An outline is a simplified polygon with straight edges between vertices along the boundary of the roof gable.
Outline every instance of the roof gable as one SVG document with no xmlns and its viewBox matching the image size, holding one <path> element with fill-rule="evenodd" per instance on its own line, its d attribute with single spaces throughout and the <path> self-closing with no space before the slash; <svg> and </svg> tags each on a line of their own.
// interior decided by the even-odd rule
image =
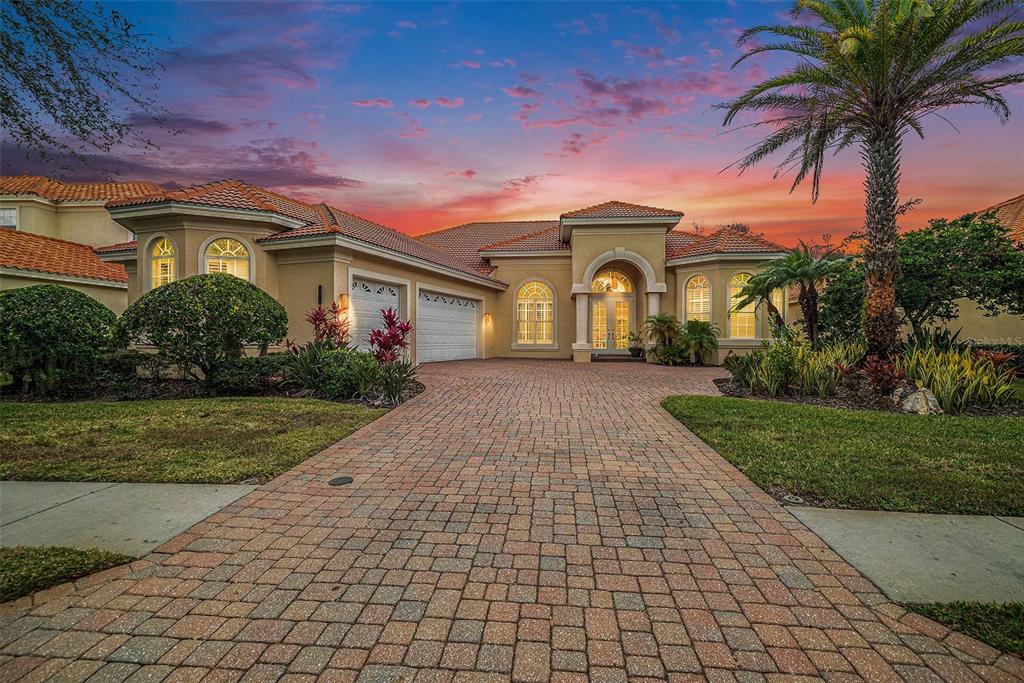
<svg viewBox="0 0 1024 683">
<path fill-rule="evenodd" d="M 686 240 L 676 237 L 671 252 L 669 248 L 670 244 L 666 239 L 666 259 L 687 258 L 713 255 L 779 253 L 783 253 L 787 251 L 784 247 L 759 236 L 730 227 L 726 227 L 706 236 L 693 235 L 693 240 Z M 679 236 L 687 233 L 674 233 Z"/>
<path fill-rule="evenodd" d="M 613 219 L 618 218 L 626 219 L 641 218 L 661 218 L 682 217 L 684 212 L 667 209 L 634 204 L 618 201 L 608 201 L 600 204 L 572 211 L 562 214 L 561 219 L 572 218 Z"/>
</svg>

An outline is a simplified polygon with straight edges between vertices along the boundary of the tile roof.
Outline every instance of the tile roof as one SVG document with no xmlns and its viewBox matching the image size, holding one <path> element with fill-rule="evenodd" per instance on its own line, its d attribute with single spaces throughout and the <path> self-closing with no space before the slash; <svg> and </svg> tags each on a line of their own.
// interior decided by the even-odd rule
<svg viewBox="0 0 1024 683">
<path fill-rule="evenodd" d="M 77 182 L 67 183 L 40 176 L 18 175 L 20 176 L 0 176 L 0 194 L 21 195 L 34 195 L 54 201 L 91 201 L 110 200 L 152 194 L 163 191 L 160 186 L 150 182 L 131 181 L 127 182 Z"/>
<path fill-rule="evenodd" d="M 759 236 L 727 227 L 706 236 L 694 235 L 695 239 L 686 243 L 678 236 L 673 239 L 679 244 L 669 251 L 669 242 L 666 240 L 666 258 L 671 259 L 720 254 L 779 253 L 788 251 L 783 247 Z M 678 235 L 687 233 L 674 233 Z"/>
<path fill-rule="evenodd" d="M 640 218 L 681 217 L 684 212 L 672 210 L 633 204 L 617 201 L 609 201 L 597 205 L 572 211 L 562 214 L 561 218 Z"/>
<path fill-rule="evenodd" d="M 523 252 L 541 252 L 570 251 L 570 244 L 561 241 L 559 225 L 555 225 L 517 237 L 481 247 L 479 252 L 506 252 L 510 253 Z"/>
<path fill-rule="evenodd" d="M 126 252 L 131 252 L 137 250 L 137 241 L 131 241 L 113 244 L 100 247 L 95 247 L 94 251 L 99 254 Z"/>
<path fill-rule="evenodd" d="M 453 255 L 478 270 L 486 272 L 495 270 L 478 253 L 481 248 L 529 235 L 550 228 L 558 227 L 558 221 L 554 220 L 531 221 L 474 222 L 417 235 L 416 239 L 439 248 Z"/>
<path fill-rule="evenodd" d="M 75 277 L 127 283 L 127 273 L 121 264 L 102 262 L 90 246 L 36 234 L 4 228 L 0 230 L 0 266 L 10 268 Z"/>
<path fill-rule="evenodd" d="M 1024 193 L 1013 198 L 1006 200 L 988 208 L 984 209 L 981 213 L 986 213 L 990 211 L 994 211 L 997 219 L 1001 223 L 1010 231 L 1010 237 L 1020 242 L 1024 242 Z"/>
</svg>

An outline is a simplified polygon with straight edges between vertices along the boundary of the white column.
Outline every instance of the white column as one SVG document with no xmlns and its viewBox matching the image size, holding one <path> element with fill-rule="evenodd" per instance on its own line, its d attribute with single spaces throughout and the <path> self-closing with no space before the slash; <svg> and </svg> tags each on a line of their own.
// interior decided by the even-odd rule
<svg viewBox="0 0 1024 683">
<path fill-rule="evenodd" d="M 576 342 L 573 346 L 574 349 L 582 349 L 589 348 L 589 344 L 587 340 L 588 334 L 589 310 L 589 295 L 584 293 L 578 293 L 576 296 Z"/>
<path fill-rule="evenodd" d="M 659 315 L 660 311 L 660 292 L 648 292 L 647 297 L 648 298 L 647 305 L 647 316 Z"/>
</svg>

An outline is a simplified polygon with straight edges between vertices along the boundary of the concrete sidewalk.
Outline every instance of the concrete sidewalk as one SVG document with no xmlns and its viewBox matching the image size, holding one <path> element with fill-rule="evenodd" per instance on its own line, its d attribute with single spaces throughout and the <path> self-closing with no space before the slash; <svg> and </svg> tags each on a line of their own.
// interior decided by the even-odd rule
<svg viewBox="0 0 1024 683">
<path fill-rule="evenodd" d="M 900 602 L 929 602 L 968 601 L 1007 602 L 1024 600 L 1024 518 L 1010 517 L 924 514 L 795 507 L 787 507 L 789 511 L 894 600 Z"/>
<path fill-rule="evenodd" d="M 112 550 L 133 556 L 141 556 L 253 490 L 255 486 L 204 484 L 150 484 L 87 482 L 38 482 L 2 481 L 0 485 L 0 545 L 63 546 Z"/>
</svg>

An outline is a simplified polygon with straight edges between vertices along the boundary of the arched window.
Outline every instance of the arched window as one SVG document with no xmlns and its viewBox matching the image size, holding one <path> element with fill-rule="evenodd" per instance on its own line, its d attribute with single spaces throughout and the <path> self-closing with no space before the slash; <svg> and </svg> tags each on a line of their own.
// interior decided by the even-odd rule
<svg viewBox="0 0 1024 683">
<path fill-rule="evenodd" d="M 633 291 L 633 286 L 631 280 L 624 274 L 618 270 L 608 269 L 598 273 L 592 281 L 592 292 L 599 293 L 629 293 Z"/>
<path fill-rule="evenodd" d="M 772 303 L 778 311 L 784 321 L 787 319 L 787 304 L 785 291 L 782 287 L 773 291 L 771 297 Z"/>
<path fill-rule="evenodd" d="M 518 290 L 516 302 L 517 330 L 517 344 L 553 344 L 554 306 L 554 298 L 552 290 L 548 285 L 540 281 L 529 281 Z"/>
<path fill-rule="evenodd" d="M 153 289 L 175 280 L 175 250 L 172 242 L 166 236 L 155 241 L 151 249 L 151 284 Z"/>
<path fill-rule="evenodd" d="M 230 274 L 245 280 L 249 280 L 249 252 L 245 245 L 236 240 L 228 238 L 221 238 L 209 243 L 206 252 L 206 273 L 223 273 Z"/>
<path fill-rule="evenodd" d="M 738 273 L 730 279 L 729 287 L 730 301 L 729 324 L 729 336 L 735 338 L 754 338 L 756 326 L 755 304 L 751 303 L 741 309 L 737 309 L 736 305 L 742 298 L 738 295 L 752 276 L 747 273 Z"/>
<path fill-rule="evenodd" d="M 689 278 L 686 287 L 686 307 L 685 320 L 711 321 L 711 288 L 708 279 L 700 274 Z"/>
</svg>

